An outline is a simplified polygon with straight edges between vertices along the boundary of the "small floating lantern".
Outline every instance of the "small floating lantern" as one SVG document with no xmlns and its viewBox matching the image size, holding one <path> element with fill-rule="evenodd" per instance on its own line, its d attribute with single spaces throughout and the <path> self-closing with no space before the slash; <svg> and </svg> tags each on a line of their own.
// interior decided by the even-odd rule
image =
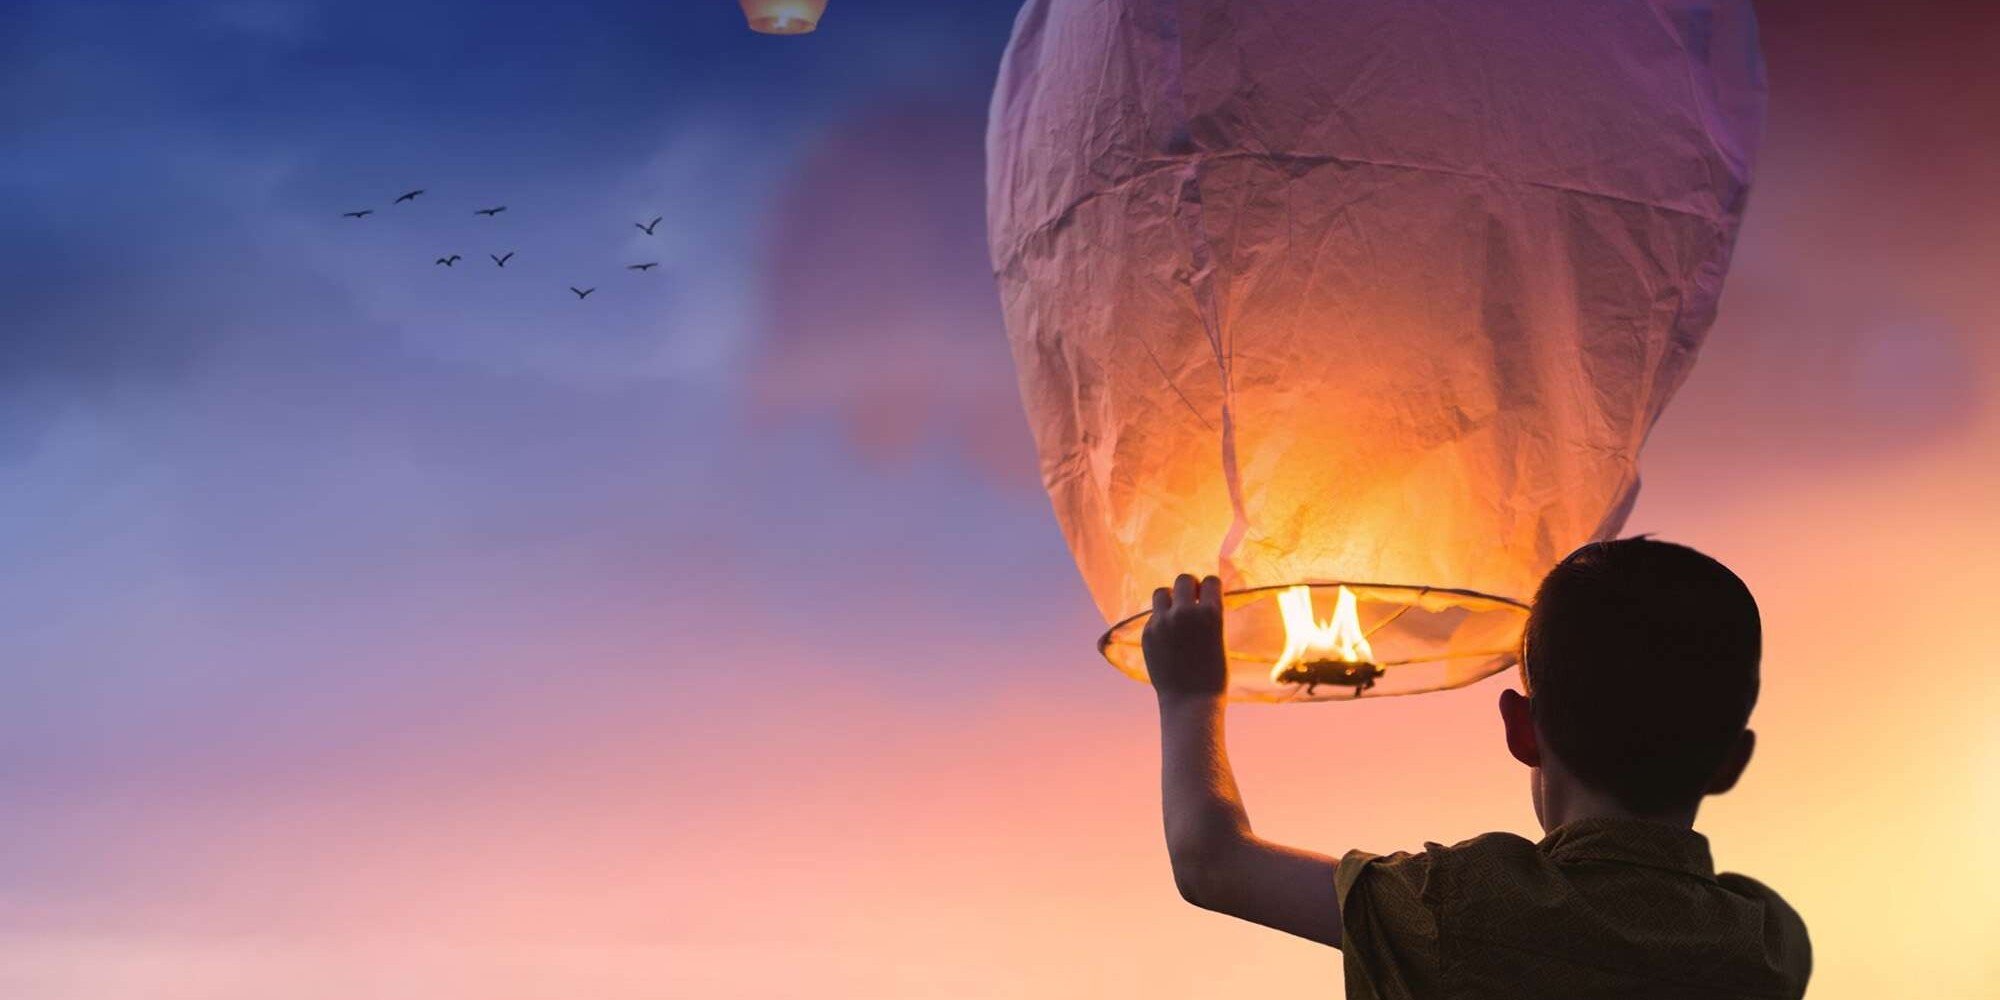
<svg viewBox="0 0 2000 1000">
<path fill-rule="evenodd" d="M 792 35 L 809 33 L 815 30 L 826 6 L 826 0 L 741 0 L 741 5 L 752 31 L 775 35 Z"/>
</svg>

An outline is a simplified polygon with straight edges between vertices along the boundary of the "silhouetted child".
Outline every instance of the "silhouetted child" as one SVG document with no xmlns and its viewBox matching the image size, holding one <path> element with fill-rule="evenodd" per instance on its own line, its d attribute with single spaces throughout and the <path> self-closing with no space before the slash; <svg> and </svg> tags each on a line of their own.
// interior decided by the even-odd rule
<svg viewBox="0 0 2000 1000">
<path fill-rule="evenodd" d="M 1714 872 L 1706 838 L 1691 829 L 1702 797 L 1728 791 L 1750 760 L 1755 738 L 1746 725 L 1758 693 L 1762 630 L 1755 601 L 1742 581 L 1718 562 L 1687 547 L 1639 538 L 1584 545 L 1548 574 L 1535 597 L 1522 648 L 1525 694 L 1505 690 L 1499 703 L 1508 751 L 1530 769 L 1535 812 L 1547 835 L 1538 843 L 1507 833 L 1486 834 L 1450 847 L 1427 843 L 1422 853 L 1322 855 L 1265 842 L 1253 834 L 1231 774 L 1223 740 L 1221 582 L 1184 576 L 1157 592 L 1143 646 L 1161 711 L 1165 825 L 1174 878 L 1184 898 L 1198 905 L 1343 949 L 1348 997 L 1411 1000 L 1426 998 L 1793 998 L 1803 994 L 1812 964 L 1806 929 L 1797 914 L 1773 891 L 1745 876 Z"/>
</svg>

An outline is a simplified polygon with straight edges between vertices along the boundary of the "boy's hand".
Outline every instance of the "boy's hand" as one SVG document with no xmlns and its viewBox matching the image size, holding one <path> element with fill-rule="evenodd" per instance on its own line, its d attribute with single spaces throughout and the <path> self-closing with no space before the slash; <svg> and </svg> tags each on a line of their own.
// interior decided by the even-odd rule
<svg viewBox="0 0 2000 1000">
<path fill-rule="evenodd" d="M 1227 686 L 1227 668 L 1223 642 L 1222 584 L 1218 577 L 1211 575 L 1198 583 L 1192 575 L 1180 574 L 1172 587 L 1155 590 L 1153 613 L 1142 632 L 1142 647 L 1150 681 L 1160 695 L 1222 695 Z"/>
</svg>

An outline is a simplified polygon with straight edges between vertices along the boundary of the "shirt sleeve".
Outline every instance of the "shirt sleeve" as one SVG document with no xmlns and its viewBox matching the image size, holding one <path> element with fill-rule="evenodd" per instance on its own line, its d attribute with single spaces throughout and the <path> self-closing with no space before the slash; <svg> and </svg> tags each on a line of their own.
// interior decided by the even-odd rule
<svg viewBox="0 0 2000 1000">
<path fill-rule="evenodd" d="M 1348 852 L 1339 862 L 1335 874 L 1337 897 L 1341 913 L 1343 962 L 1348 1000 L 1427 1000 L 1439 994 L 1439 937 L 1436 916 L 1427 895 L 1437 859 L 1432 849 L 1416 854 L 1402 852 L 1381 856 L 1357 850 Z"/>
</svg>

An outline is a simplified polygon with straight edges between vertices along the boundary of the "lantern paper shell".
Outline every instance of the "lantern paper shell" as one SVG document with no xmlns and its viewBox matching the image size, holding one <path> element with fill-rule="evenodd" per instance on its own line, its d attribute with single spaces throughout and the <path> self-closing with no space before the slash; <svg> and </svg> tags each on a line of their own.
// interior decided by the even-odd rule
<svg viewBox="0 0 2000 1000">
<path fill-rule="evenodd" d="M 741 0 L 741 6 L 752 30 L 761 33 L 781 35 L 804 34 L 815 30 L 826 6 L 826 0 Z"/>
<path fill-rule="evenodd" d="M 1051 501 L 1090 591 L 1112 629 L 1102 649 L 1124 671 L 1144 678 L 1135 640 L 1153 589 L 1182 572 L 1219 571 L 1231 592 L 1232 694 L 1240 698 L 1341 698 L 1461 686 L 1510 664 L 1527 601 L 1541 575 L 1575 545 L 1617 532 L 1636 498 L 1640 446 L 1689 370 L 1714 316 L 1749 190 L 1766 105 L 1762 64 L 1748 0 L 1546 0 L 1530 5 L 1474 0 L 1175 0 L 1029 0 L 1018 16 L 992 102 L 987 141 L 989 239 L 1021 390 Z M 1402 659 L 1451 666 L 1402 683 L 1393 664 L 1367 689 L 1282 684 L 1268 675 L 1283 639 L 1269 633 L 1282 584 L 1349 582 L 1364 630 Z M 1325 586 L 1313 594 L 1320 616 L 1335 606 Z"/>
</svg>

